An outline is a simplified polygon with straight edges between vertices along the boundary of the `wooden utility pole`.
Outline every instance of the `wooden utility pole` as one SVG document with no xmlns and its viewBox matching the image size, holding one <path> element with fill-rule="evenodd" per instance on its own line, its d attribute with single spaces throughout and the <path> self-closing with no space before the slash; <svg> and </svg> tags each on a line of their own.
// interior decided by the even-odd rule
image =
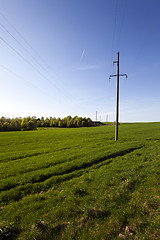
<svg viewBox="0 0 160 240">
<path fill-rule="evenodd" d="M 115 137 L 115 141 L 119 140 L 118 139 L 118 124 L 119 110 L 119 51 L 117 54 L 117 90 L 116 105 L 116 124 Z"/>
<path fill-rule="evenodd" d="M 113 77 L 117 77 L 117 89 L 116 104 L 116 120 L 115 135 L 115 141 L 119 140 L 118 139 L 118 130 L 119 114 L 119 76 L 126 76 L 127 79 L 127 74 L 119 74 L 119 51 L 117 54 L 117 61 L 114 61 L 113 64 L 113 66 L 116 62 L 117 66 L 117 74 L 115 75 L 110 75 L 109 78 Z"/>
</svg>

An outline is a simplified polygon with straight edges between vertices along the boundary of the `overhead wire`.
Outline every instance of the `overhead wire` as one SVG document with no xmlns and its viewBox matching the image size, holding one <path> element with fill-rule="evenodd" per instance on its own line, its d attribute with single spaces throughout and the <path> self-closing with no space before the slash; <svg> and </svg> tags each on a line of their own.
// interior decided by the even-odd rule
<svg viewBox="0 0 160 240">
<path fill-rule="evenodd" d="M 51 68 L 47 62 L 42 57 L 31 45 L 24 37 L 15 27 L 6 17 L 5 15 L 0 12 L 0 14 L 11 27 L 20 37 L 30 48 L 39 58 L 47 67 L 51 72 L 52 72 L 52 69 Z M 61 87 L 63 92 L 64 92 L 67 97 L 68 94 L 69 98 L 74 98 L 70 92 L 65 89 L 64 85 L 60 83 L 60 81 L 58 82 L 60 86 Z M 54 77 L 49 75 L 51 74 L 50 73 L 49 73 L 47 69 L 43 66 L 43 70 L 45 70 L 45 71 L 49 76 L 50 78 L 52 78 Z M 58 78 L 57 74 L 54 72 L 55 77 L 56 75 L 56 78 Z M 41 67 L 42 67 L 42 66 L 40 63 Z M 51 75 L 54 74 L 52 73 L 52 74 Z"/>
<path fill-rule="evenodd" d="M 47 81 L 51 81 L 47 79 L 34 65 L 30 62 L 20 53 L 5 40 L 5 39 L 0 36 L 0 39 L 11 49 L 20 57 L 28 64 L 39 74 L 40 74 L 41 77 L 46 79 Z"/>
<path fill-rule="evenodd" d="M 118 51 L 119 53 L 120 49 L 120 43 L 122 28 L 124 21 L 124 15 L 126 7 L 126 0 L 121 1 L 117 0 L 115 0 L 114 17 L 113 35 L 112 41 L 112 60 L 111 62 L 112 64 L 114 60 L 115 62 L 117 58 L 115 59 L 113 59 L 113 57 L 116 57 Z M 115 69 L 112 71 L 112 75 L 116 75 L 116 69 L 112 67 L 112 69 Z M 109 81 L 110 83 L 110 78 Z"/>
<path fill-rule="evenodd" d="M 40 55 L 31 45 L 24 37 L 15 27 L 7 18 L 4 14 L 3 15 L 1 11 L 0 14 L 2 17 L 10 26 L 20 37 L 26 44 L 27 45 L 31 48 L 29 49 L 33 49 L 32 50 L 46 65 L 48 65 L 46 62 Z"/>
<path fill-rule="evenodd" d="M 120 52 L 120 43 L 123 24 L 124 24 L 125 16 L 126 10 L 125 12 L 127 5 L 127 0 L 123 0 L 120 5 L 119 10 L 119 19 L 118 23 L 119 22 L 118 26 L 117 35 L 117 48 Z"/>
<path fill-rule="evenodd" d="M 31 66 L 33 67 L 35 71 L 39 73 L 41 76 L 41 77 L 45 78 L 48 82 L 55 87 L 61 92 L 63 91 L 63 94 L 68 98 L 72 97 L 70 93 L 65 90 L 63 86 L 59 87 L 54 83 L 53 85 L 53 83 L 49 78 L 44 76 L 44 74 L 43 74 L 31 63 L 16 50 L 1 37 L 0 37 L 2 41 L 3 41 L 15 52 L 26 62 Z M 0 23 L 0 26 L 16 41 L 28 54 L 39 66 L 41 68 L 46 72 L 50 78 L 54 78 L 50 76 L 49 75 L 50 75 L 46 68 L 39 63 L 35 57 L 31 54 L 29 50 L 26 49 L 22 43 L 13 36 L 10 32 L 4 25 Z M 26 40 L 22 35 L 10 22 L 0 11 L 0 14 L 5 20 L 14 30 L 23 40 L 39 57 L 45 63 L 49 68 L 49 66 L 42 58 L 33 48 Z M 59 81 L 58 84 L 59 85 L 61 85 Z M 56 77 L 57 79 L 57 76 Z"/>
<path fill-rule="evenodd" d="M 114 23 L 113 32 L 112 47 L 112 52 L 111 57 L 112 55 L 111 60 L 111 62 L 113 62 L 114 48 L 115 43 L 116 33 L 117 20 L 117 16 L 118 4 L 118 0 L 116 0 L 115 9 Z"/>
<path fill-rule="evenodd" d="M 112 48 L 112 52 L 114 53 L 118 53 L 116 52 L 120 51 L 120 43 L 122 27 L 124 22 L 126 5 L 126 0 L 122 0 L 120 3 L 119 0 L 116 0 L 115 10 L 114 25 L 113 35 Z M 113 57 L 113 54 L 112 55 Z"/>
<path fill-rule="evenodd" d="M 51 96 L 41 91 L 42 90 L 38 87 L 36 86 L 38 85 L 35 85 L 31 82 L 29 81 L 25 78 L 16 73 L 7 67 L 0 63 L 0 67 L 4 69 L 6 71 L 13 75 L 21 80 L 22 80 L 28 84 L 33 86 L 31 87 L 35 87 L 34 88 L 39 90 L 42 94 L 48 97 L 48 96 L 55 99 L 54 96 Z"/>
<path fill-rule="evenodd" d="M 160 17 L 159 11 L 156 16 L 155 15 L 154 20 L 148 31 L 146 36 L 146 40 L 147 39 L 152 36 L 152 34 L 154 30 L 154 26 L 156 25 L 158 17 Z M 143 45 L 145 44 L 141 45 L 140 50 L 139 50 L 136 58 L 138 59 L 142 54 L 144 50 L 145 45 Z M 133 65 L 132 63 L 132 65 L 128 71 L 130 74 L 134 71 L 135 68 L 138 63 L 138 61 L 135 61 Z"/>
<path fill-rule="evenodd" d="M 43 74 L 30 62 L 20 53 L 13 47 L 4 39 L 0 36 L 0 40 L 1 40 L 11 49 L 20 57 L 28 64 L 39 74 L 42 78 L 48 81 L 48 82 L 59 90 L 59 88 L 54 84 L 52 83 L 50 79 L 44 76 L 44 74 Z"/>
<path fill-rule="evenodd" d="M 118 1 L 120 0 L 115 0 L 114 15 L 114 21 L 113 30 L 112 41 L 111 56 L 111 60 L 110 65 L 111 63 L 110 68 L 111 70 L 109 71 L 113 74 L 116 74 L 115 70 L 116 69 L 112 67 L 113 65 L 113 61 L 115 60 L 114 57 L 116 56 L 114 56 L 116 52 L 115 47 L 116 35 L 117 23 L 118 7 Z M 110 84 L 111 80 L 109 77 L 109 82 Z"/>
<path fill-rule="evenodd" d="M 24 50 L 28 55 L 29 53 L 29 55 L 41 68 L 45 71 L 46 71 L 44 67 L 40 64 L 32 54 L 20 43 L 21 42 L 17 40 L 6 28 L 1 22 L 0 25 L 14 40 L 15 40 Z"/>
<path fill-rule="evenodd" d="M 117 52 L 121 51 L 120 50 L 120 43 L 122 28 L 124 22 L 125 14 L 126 4 L 126 0 L 121 1 L 123 2 L 118 2 L 120 1 L 118 0 L 115 1 L 114 20 L 113 34 L 112 43 L 112 55 L 111 62 L 112 64 L 114 60 L 117 60 L 112 58 L 115 57 L 116 57 Z M 113 75 L 115 73 L 114 71 Z"/>
</svg>

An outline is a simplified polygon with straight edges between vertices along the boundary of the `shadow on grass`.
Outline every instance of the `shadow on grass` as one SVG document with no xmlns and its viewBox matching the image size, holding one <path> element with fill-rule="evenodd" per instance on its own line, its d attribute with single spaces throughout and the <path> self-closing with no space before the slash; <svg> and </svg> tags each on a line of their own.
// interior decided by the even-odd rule
<svg viewBox="0 0 160 240">
<path fill-rule="evenodd" d="M 67 226 L 67 224 L 66 223 L 58 224 L 55 226 L 54 227 L 47 224 L 42 221 L 39 221 L 36 223 L 37 224 L 32 226 L 32 231 L 31 235 L 32 239 L 38 240 L 51 239 L 56 239 L 60 237 L 61 233 Z"/>
<path fill-rule="evenodd" d="M 18 238 L 18 236 L 20 233 L 21 232 L 20 229 L 19 230 L 16 226 L 15 228 L 12 224 L 7 225 L 3 224 L 5 225 L 0 226 L 0 239 L 3 240 L 13 240 Z"/>
<path fill-rule="evenodd" d="M 54 174 L 55 176 L 70 173 L 76 170 L 83 170 L 87 168 L 92 167 L 94 165 L 96 165 L 105 161 L 116 158 L 117 157 L 123 156 L 134 151 L 139 149 L 143 147 L 141 146 L 139 147 L 131 148 L 126 150 L 120 151 L 109 155 L 102 158 L 96 159 L 91 162 L 87 163 L 87 162 L 82 163 L 80 166 L 73 166 L 65 171 L 60 173 Z M 106 163 L 108 163 L 108 164 L 112 162 L 113 161 L 110 161 Z"/>
</svg>

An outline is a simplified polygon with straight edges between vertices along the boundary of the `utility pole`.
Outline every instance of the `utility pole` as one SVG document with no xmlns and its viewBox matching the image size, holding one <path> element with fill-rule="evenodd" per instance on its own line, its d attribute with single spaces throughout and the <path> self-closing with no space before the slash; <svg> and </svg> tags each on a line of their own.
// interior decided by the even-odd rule
<svg viewBox="0 0 160 240">
<path fill-rule="evenodd" d="M 113 66 L 116 62 L 117 66 L 117 74 L 115 75 L 111 75 L 110 74 L 109 79 L 112 77 L 117 77 L 117 88 L 116 103 L 116 121 L 115 136 L 115 141 L 119 140 L 118 139 L 118 128 L 119 112 L 119 76 L 126 76 L 127 79 L 127 74 L 119 74 L 119 51 L 117 54 L 117 61 L 114 61 L 113 64 Z"/>
</svg>

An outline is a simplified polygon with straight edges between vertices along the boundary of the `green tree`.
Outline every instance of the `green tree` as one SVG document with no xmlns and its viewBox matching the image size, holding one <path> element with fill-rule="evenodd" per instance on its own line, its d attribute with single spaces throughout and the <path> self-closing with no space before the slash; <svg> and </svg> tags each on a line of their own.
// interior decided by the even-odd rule
<svg viewBox="0 0 160 240">
<path fill-rule="evenodd" d="M 36 130 L 37 126 L 37 123 L 35 118 L 33 116 L 32 118 L 28 117 L 29 118 L 23 118 L 22 121 L 21 126 L 22 130 Z"/>
<path fill-rule="evenodd" d="M 50 122 L 49 118 L 46 118 L 44 124 L 45 127 L 49 127 L 50 126 Z"/>
<path fill-rule="evenodd" d="M 10 130 L 15 131 L 20 131 L 21 129 L 21 123 L 17 118 L 15 119 L 11 119 L 10 126 Z"/>
<path fill-rule="evenodd" d="M 23 130 L 27 130 L 28 126 L 28 122 L 27 118 L 23 118 L 21 124 L 21 129 Z"/>
<path fill-rule="evenodd" d="M 44 117 L 41 117 L 41 127 L 43 127 L 45 122 L 44 119 Z"/>
</svg>

